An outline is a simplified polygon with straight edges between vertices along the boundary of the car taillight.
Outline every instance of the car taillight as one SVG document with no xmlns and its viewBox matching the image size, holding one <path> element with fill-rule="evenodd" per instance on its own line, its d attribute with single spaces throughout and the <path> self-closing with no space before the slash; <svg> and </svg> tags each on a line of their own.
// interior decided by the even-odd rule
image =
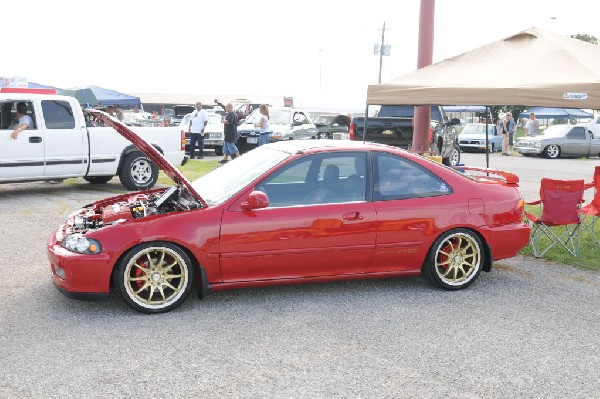
<svg viewBox="0 0 600 399">
<path fill-rule="evenodd" d="M 185 135 L 185 131 L 183 130 L 181 130 L 181 150 L 184 151 L 185 151 L 186 139 Z"/>
<path fill-rule="evenodd" d="M 356 129 L 356 125 L 355 123 L 351 123 L 349 127 L 348 133 L 349 133 L 350 140 L 354 140 Z"/>
</svg>

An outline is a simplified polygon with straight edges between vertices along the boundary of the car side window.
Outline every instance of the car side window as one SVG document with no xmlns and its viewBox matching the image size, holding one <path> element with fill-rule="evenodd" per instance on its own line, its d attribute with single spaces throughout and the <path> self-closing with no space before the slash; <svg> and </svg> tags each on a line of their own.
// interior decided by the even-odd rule
<svg viewBox="0 0 600 399">
<path fill-rule="evenodd" d="M 307 118 L 303 113 L 299 112 L 295 113 L 293 118 L 294 122 L 300 123 L 302 124 L 306 124 L 308 123 L 308 119 Z"/>
<path fill-rule="evenodd" d="M 568 140 L 569 139 L 580 140 L 584 140 L 587 138 L 585 132 L 585 128 L 583 127 L 574 127 L 567 135 Z"/>
<path fill-rule="evenodd" d="M 69 102 L 56 100 L 42 100 L 42 111 L 47 130 L 48 129 L 75 129 L 75 120 L 73 111 Z"/>
<path fill-rule="evenodd" d="M 374 200 L 395 200 L 413 198 L 432 197 L 451 193 L 450 187 L 441 179 L 417 164 L 402 157 L 389 154 L 380 154 L 376 155 L 375 170 Z"/>
<path fill-rule="evenodd" d="M 308 155 L 284 167 L 258 184 L 256 189 L 265 192 L 269 199 L 269 207 L 304 206 L 332 203 L 364 201 L 366 197 L 366 154 L 362 152 L 353 152 L 351 153 L 329 154 Z"/>
</svg>

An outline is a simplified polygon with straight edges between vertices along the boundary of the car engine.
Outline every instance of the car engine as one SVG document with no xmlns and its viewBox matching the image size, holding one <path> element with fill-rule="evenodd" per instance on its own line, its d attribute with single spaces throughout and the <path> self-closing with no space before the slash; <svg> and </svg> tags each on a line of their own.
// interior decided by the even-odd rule
<svg viewBox="0 0 600 399">
<path fill-rule="evenodd" d="M 149 216 L 196 209 L 203 205 L 182 185 L 171 187 L 161 192 L 145 193 L 136 194 L 124 199 L 120 196 L 115 202 L 100 202 L 87 206 L 69 217 L 65 226 L 65 234 L 84 233 L 89 230 L 99 229 L 105 226 L 121 223 L 131 220 L 144 218 Z"/>
</svg>

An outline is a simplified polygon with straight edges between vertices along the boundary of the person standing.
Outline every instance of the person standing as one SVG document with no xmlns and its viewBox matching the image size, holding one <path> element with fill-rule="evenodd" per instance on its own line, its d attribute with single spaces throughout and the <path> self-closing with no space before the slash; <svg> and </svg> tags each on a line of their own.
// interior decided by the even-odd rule
<svg viewBox="0 0 600 399">
<path fill-rule="evenodd" d="M 224 163 L 228 162 L 228 156 L 232 158 L 234 154 L 236 158 L 240 156 L 239 151 L 236 145 L 237 137 L 237 127 L 239 120 L 238 116 L 233 110 L 233 106 L 230 102 L 225 106 L 225 110 L 227 113 L 224 120 L 224 140 L 223 151 L 224 157 L 219 163 Z"/>
<path fill-rule="evenodd" d="M 503 135 L 502 146 L 502 155 L 509 156 L 512 151 L 513 142 L 513 138 L 516 126 L 514 119 L 512 117 L 512 113 L 508 112 L 505 117 L 502 125 L 503 129 L 502 131 Z"/>
<path fill-rule="evenodd" d="M 33 121 L 31 117 L 26 114 L 27 110 L 27 105 L 23 102 L 18 102 L 16 106 L 18 123 L 18 127 L 12 132 L 11 137 L 12 139 L 16 139 L 21 131 L 29 128 L 33 126 Z"/>
<path fill-rule="evenodd" d="M 120 106 L 116 104 L 114 112 L 115 115 L 114 115 L 119 121 L 123 122 L 124 118 L 124 114 L 120 108 Z"/>
<path fill-rule="evenodd" d="M 268 105 L 262 103 L 259 107 L 259 112 L 261 116 L 259 122 L 255 123 L 255 127 L 259 127 L 259 133 L 258 146 L 261 146 L 270 142 L 271 135 L 270 128 L 270 118 Z"/>
<path fill-rule="evenodd" d="M 526 131 L 528 136 L 532 137 L 536 136 L 539 130 L 539 122 L 535 116 L 534 113 L 530 113 L 530 117 L 528 121 L 525 126 Z"/>
<path fill-rule="evenodd" d="M 196 106 L 196 110 L 192 113 L 188 130 L 190 134 L 190 143 L 189 147 L 190 155 L 190 159 L 194 159 L 195 155 L 195 148 L 198 144 L 199 151 L 199 155 L 198 159 L 203 159 L 204 143 L 204 134 L 205 128 L 208 122 L 208 116 L 205 110 L 203 110 L 201 102 L 197 102 L 195 106 Z"/>
</svg>

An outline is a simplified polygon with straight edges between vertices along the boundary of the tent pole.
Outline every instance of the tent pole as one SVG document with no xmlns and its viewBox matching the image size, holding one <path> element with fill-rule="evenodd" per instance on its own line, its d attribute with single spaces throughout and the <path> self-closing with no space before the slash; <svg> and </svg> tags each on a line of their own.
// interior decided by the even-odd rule
<svg viewBox="0 0 600 399">
<path fill-rule="evenodd" d="M 365 113 L 364 122 L 364 126 L 362 136 L 362 140 L 364 144 L 365 141 L 366 134 L 368 122 L 368 111 L 369 105 L 370 104 L 366 103 Z"/>
<path fill-rule="evenodd" d="M 488 124 L 489 108 L 490 107 L 486 106 L 486 112 L 485 116 L 486 126 L 486 151 L 485 149 L 486 155 L 486 168 L 489 169 L 489 137 Z"/>
</svg>

